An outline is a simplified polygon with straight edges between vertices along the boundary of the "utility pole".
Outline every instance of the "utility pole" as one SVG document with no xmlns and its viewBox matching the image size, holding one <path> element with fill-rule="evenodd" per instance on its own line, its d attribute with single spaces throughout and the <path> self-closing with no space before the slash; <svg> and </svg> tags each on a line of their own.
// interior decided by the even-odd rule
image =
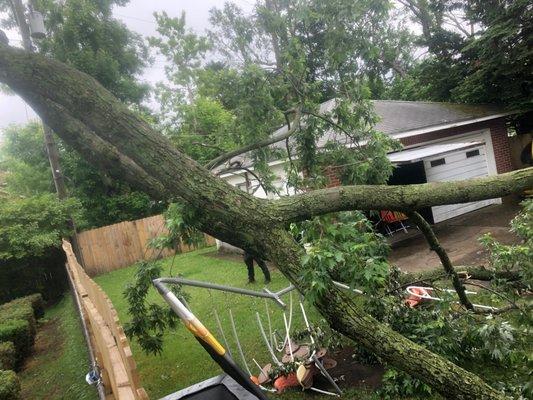
<svg viewBox="0 0 533 400">
<path fill-rule="evenodd" d="M 62 200 L 67 197 L 67 193 L 63 175 L 62 176 L 59 160 L 59 152 L 53 136 L 52 130 L 47 125 L 43 123 L 44 142 L 52 173 L 54 183 L 58 198 Z M 22 39 L 24 49 L 29 52 L 34 52 L 34 48 L 32 44 L 29 27 L 26 21 L 25 8 L 21 0 L 11 0 L 13 10 L 15 17 Z"/>
<path fill-rule="evenodd" d="M 55 189 L 59 200 L 65 200 L 68 196 L 63 175 L 61 171 L 59 159 L 59 152 L 51 128 L 42 122 L 44 141 L 46 151 L 52 172 Z M 22 38 L 23 47 L 27 51 L 33 53 L 35 50 L 32 43 L 29 26 L 26 20 L 25 7 L 21 0 L 11 0 L 12 9 Z M 71 238 L 73 248 L 81 265 L 84 265 L 82 256 L 76 234 L 75 223 L 71 217 L 67 222 L 68 228 L 72 230 L 73 234 Z"/>
</svg>

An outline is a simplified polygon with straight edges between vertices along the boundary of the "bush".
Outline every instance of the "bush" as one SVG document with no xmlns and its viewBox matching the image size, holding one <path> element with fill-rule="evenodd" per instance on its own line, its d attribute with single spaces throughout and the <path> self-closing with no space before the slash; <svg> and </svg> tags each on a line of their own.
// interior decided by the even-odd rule
<svg viewBox="0 0 533 400">
<path fill-rule="evenodd" d="M 0 342 L 0 370 L 10 370 L 15 367 L 16 355 L 15 348 L 13 342 L 8 341 L 4 342 Z"/>
<path fill-rule="evenodd" d="M 22 259 L 0 259 L 0 304 L 7 302 L 20 297 L 29 295 L 33 293 L 41 293 L 44 301 L 47 303 L 54 303 L 60 300 L 64 293 L 68 288 L 68 282 L 65 267 L 66 258 L 64 253 L 61 248 L 51 248 L 46 251 L 46 254 L 40 257 L 29 257 Z"/>
<path fill-rule="evenodd" d="M 27 320 L 17 319 L 13 319 L 0 323 L 0 342 L 11 341 L 14 345 L 16 355 L 15 359 L 15 363 L 17 367 L 21 366 L 24 359 L 30 352 L 34 342 L 34 336 L 32 333 L 30 325 Z"/>
<path fill-rule="evenodd" d="M 44 301 L 40 293 L 36 293 L 31 295 L 15 299 L 8 303 L 4 304 L 0 306 L 0 314 L 2 314 L 3 310 L 14 307 L 21 307 L 26 309 L 29 307 L 31 307 L 34 318 L 38 319 L 44 316 Z"/>
<path fill-rule="evenodd" d="M 32 307 L 31 303 L 24 298 L 18 299 L 0 306 L 0 326 L 7 322 L 14 320 L 22 320 L 27 321 L 29 326 L 31 335 L 34 336 L 36 332 L 36 321 L 34 315 L 34 311 Z"/>
<path fill-rule="evenodd" d="M 15 372 L 8 370 L 0 370 L 0 400 L 20 400 L 21 396 L 20 391 L 21 391 L 20 382 Z"/>
</svg>

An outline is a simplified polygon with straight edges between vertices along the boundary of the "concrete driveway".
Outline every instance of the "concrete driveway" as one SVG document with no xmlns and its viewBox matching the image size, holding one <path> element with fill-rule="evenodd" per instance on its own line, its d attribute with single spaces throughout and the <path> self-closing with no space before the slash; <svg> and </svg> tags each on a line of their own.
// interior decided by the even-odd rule
<svg viewBox="0 0 533 400">
<path fill-rule="evenodd" d="M 520 210 L 517 199 L 507 198 L 502 205 L 494 205 L 445 221 L 434 226 L 435 233 L 443 246 L 448 253 L 453 265 L 486 265 L 488 260 L 488 254 L 478 241 L 479 237 L 486 233 L 491 232 L 495 238 L 503 243 L 509 244 L 517 242 L 517 237 L 509 231 L 509 222 Z M 410 228 L 408 234 L 402 233 L 391 238 L 392 251 L 388 261 L 405 271 L 413 272 L 440 267 L 440 262 L 435 253 L 430 250 L 422 234 L 414 228 Z"/>
</svg>

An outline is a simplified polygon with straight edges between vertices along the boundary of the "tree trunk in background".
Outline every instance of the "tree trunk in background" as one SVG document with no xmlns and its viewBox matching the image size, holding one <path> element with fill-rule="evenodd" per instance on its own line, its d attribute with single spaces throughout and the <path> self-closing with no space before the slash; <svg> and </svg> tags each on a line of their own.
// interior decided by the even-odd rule
<svg viewBox="0 0 533 400">
<path fill-rule="evenodd" d="M 144 190 L 155 198 L 181 198 L 195 209 L 195 218 L 201 230 L 221 240 L 267 258 L 277 264 L 281 272 L 302 292 L 307 291 L 300 279 L 302 249 L 285 229 L 286 220 L 279 212 L 281 202 L 257 199 L 219 179 L 174 148 L 170 142 L 122 104 L 92 78 L 61 63 L 5 46 L 0 46 L 0 79 L 31 104 L 38 113 L 60 137 L 76 149 L 90 162 L 103 170 Z M 448 398 L 461 399 L 503 399 L 502 395 L 475 375 L 403 337 L 358 308 L 351 297 L 330 286 L 326 297 L 315 305 L 333 328 L 365 346 L 387 363 L 420 379 Z M 533 183 L 533 173 L 522 171 L 521 175 L 507 175 L 502 177 L 501 192 L 518 187 L 527 187 Z M 467 182 L 459 182 L 447 187 L 447 199 L 462 201 Z M 412 193 L 406 188 L 405 193 L 412 196 L 424 192 L 417 189 Z M 376 186 L 387 197 L 388 187 Z M 431 192 L 439 191 L 439 186 L 431 185 Z M 299 207 L 305 207 L 305 202 L 300 200 Z M 311 202 L 313 195 L 308 194 L 306 198 Z M 298 204 L 293 201 L 290 206 L 297 208 Z"/>
</svg>

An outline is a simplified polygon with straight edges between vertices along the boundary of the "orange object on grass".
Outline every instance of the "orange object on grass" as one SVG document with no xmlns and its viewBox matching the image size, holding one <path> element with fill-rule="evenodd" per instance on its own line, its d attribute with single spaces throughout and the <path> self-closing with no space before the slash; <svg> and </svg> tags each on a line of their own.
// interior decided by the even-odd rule
<svg viewBox="0 0 533 400">
<path fill-rule="evenodd" d="M 300 385 L 298 381 L 297 376 L 295 372 L 293 372 L 285 376 L 281 376 L 277 378 L 274 382 L 274 386 L 276 390 L 280 393 L 282 393 L 287 389 L 293 387 L 299 387 Z"/>
<path fill-rule="evenodd" d="M 250 379 L 253 383 L 259 386 L 260 385 L 258 377 L 254 376 L 251 376 Z"/>
<path fill-rule="evenodd" d="M 409 307 L 413 308 L 422 302 L 424 299 L 420 297 L 413 294 L 411 294 L 405 301 L 405 302 Z M 423 288 L 419 287 L 412 287 L 410 292 L 417 294 L 421 296 L 429 296 L 429 294 L 427 290 Z"/>
</svg>

